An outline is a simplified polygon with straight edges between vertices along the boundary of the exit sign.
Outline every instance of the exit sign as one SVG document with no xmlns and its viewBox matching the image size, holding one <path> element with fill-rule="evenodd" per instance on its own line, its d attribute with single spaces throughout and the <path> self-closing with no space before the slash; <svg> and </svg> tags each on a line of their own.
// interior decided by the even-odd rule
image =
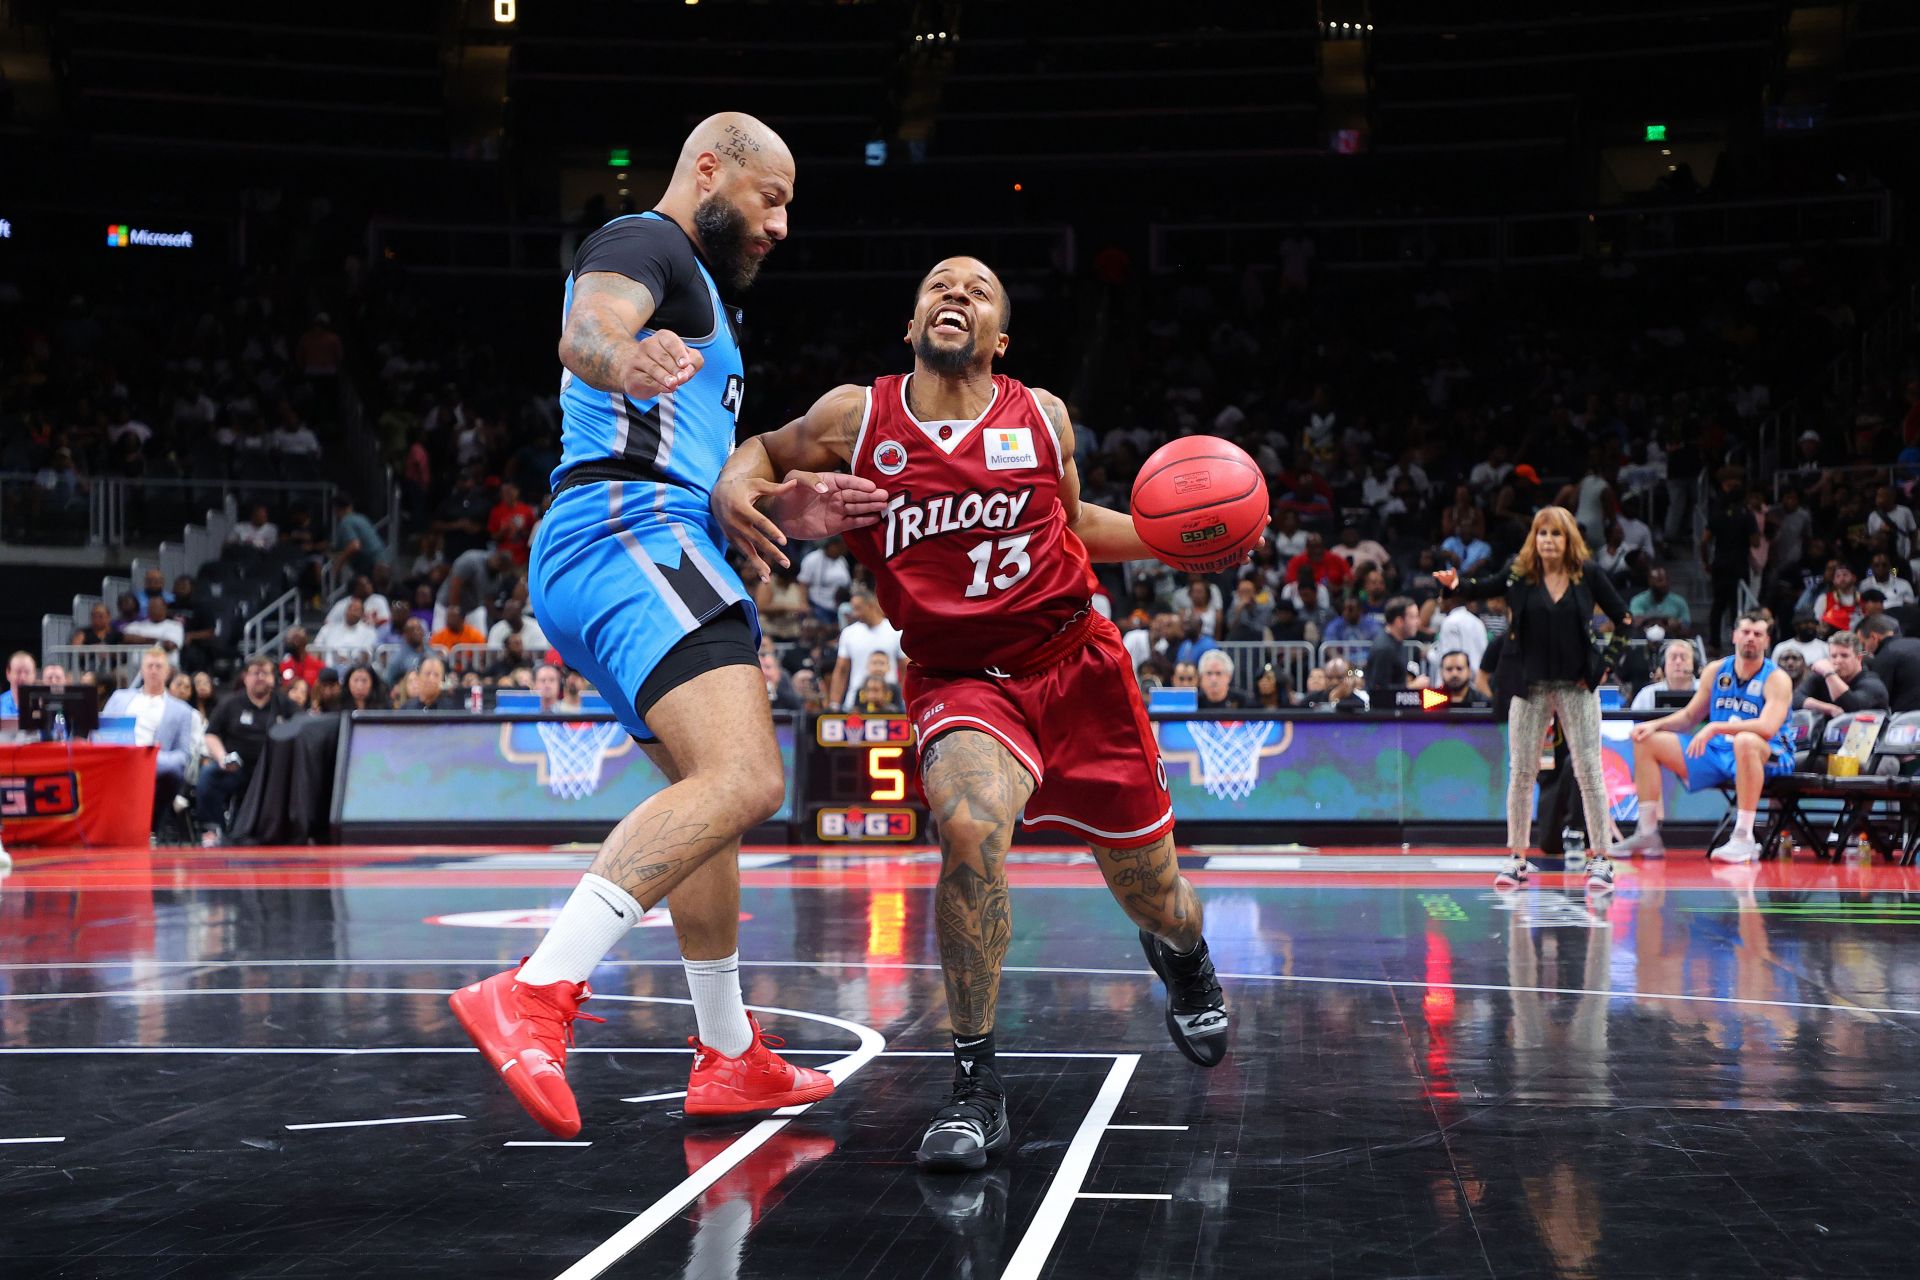
<svg viewBox="0 0 1920 1280">
<path fill-rule="evenodd" d="M 1664 142 L 1668 140 L 1667 133 L 1667 126 L 1663 124 L 1646 124 L 1645 129 L 1645 142 Z"/>
</svg>

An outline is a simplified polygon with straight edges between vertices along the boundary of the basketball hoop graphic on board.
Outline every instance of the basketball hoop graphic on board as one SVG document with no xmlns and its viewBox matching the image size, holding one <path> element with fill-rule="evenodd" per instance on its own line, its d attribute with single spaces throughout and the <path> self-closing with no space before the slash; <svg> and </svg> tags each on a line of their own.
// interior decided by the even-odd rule
<svg viewBox="0 0 1920 1280">
<path fill-rule="evenodd" d="M 610 757 L 624 755 L 632 746 L 632 740 L 617 721 L 550 721 L 542 720 L 503 724 L 500 745 L 501 755 L 510 762 L 536 764 L 536 782 L 558 799 L 573 801 L 593 795 L 600 786 L 605 761 Z"/>
<path fill-rule="evenodd" d="M 1197 720 L 1158 720 L 1154 726 L 1167 765 L 1185 764 L 1191 784 L 1217 799 L 1230 802 L 1245 800 L 1258 786 L 1261 759 L 1284 754 L 1291 744 L 1291 724 L 1271 720 L 1223 721 Z"/>
</svg>

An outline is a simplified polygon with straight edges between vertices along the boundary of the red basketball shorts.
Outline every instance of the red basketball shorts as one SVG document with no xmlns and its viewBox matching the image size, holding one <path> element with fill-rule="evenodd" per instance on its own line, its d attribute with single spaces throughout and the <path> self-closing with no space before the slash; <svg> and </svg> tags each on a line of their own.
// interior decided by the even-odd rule
<svg viewBox="0 0 1920 1280">
<path fill-rule="evenodd" d="M 904 691 L 923 755 L 939 736 L 957 730 L 976 730 L 998 740 L 1031 775 L 1036 785 L 1022 818 L 1028 827 L 1062 831 L 1102 847 L 1129 848 L 1151 844 L 1172 830 L 1174 819 L 1158 747 L 1137 684 L 1130 657 L 1112 623 L 1096 616 L 1084 646 L 1060 661 L 1033 674 L 1004 679 L 981 674 L 936 674 L 912 665 L 905 666 Z"/>
</svg>

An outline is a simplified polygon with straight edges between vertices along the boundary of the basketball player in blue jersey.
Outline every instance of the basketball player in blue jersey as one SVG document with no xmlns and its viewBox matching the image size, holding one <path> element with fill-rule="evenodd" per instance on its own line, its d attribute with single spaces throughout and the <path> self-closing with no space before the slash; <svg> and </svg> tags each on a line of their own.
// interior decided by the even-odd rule
<svg viewBox="0 0 1920 1280">
<path fill-rule="evenodd" d="M 710 512 L 711 490 L 733 446 L 745 381 L 735 313 L 725 294 L 748 287 L 774 245 L 786 237 L 795 163 L 780 137 L 751 116 L 728 112 L 700 122 L 681 150 L 668 190 L 656 209 L 610 222 L 582 243 L 566 287 L 561 338 L 563 457 L 553 476 L 555 496 L 533 542 L 529 577 L 533 609 L 551 643 L 610 701 L 618 717 L 670 782 L 615 826 L 546 937 L 520 967 L 462 988 L 450 1000 L 462 1025 L 523 1106 L 549 1131 L 570 1139 L 581 1127 L 564 1062 L 577 1016 L 591 971 L 647 909 L 669 897 L 699 1029 L 685 1109 L 690 1114 L 736 1114 L 816 1101 L 833 1090 L 829 1076 L 789 1064 L 773 1052 L 743 1007 L 738 976 L 739 838 L 781 806 L 786 786 L 758 660 L 759 623 L 750 597 L 725 559 L 726 539 Z M 790 537 L 817 538 L 878 520 L 888 496 L 870 482 L 842 474 L 804 475 L 756 490 L 764 510 Z"/>
<path fill-rule="evenodd" d="M 1740 615 L 1733 633 L 1734 655 L 1708 665 L 1689 704 L 1665 717 L 1636 724 L 1631 734 L 1635 747 L 1635 781 L 1641 815 L 1635 835 L 1613 846 L 1615 853 L 1659 858 L 1665 853 L 1660 827 L 1662 815 L 1662 767 L 1686 779 L 1690 792 L 1735 783 L 1737 818 L 1732 837 L 1710 855 L 1718 861 L 1740 864 L 1754 861 L 1761 850 L 1752 830 L 1764 778 L 1792 772 L 1795 754 L 1785 726 L 1791 711 L 1792 681 L 1768 656 L 1769 622 L 1765 612 L 1751 611 Z M 1701 725 L 1683 750 L 1678 731 Z"/>
</svg>

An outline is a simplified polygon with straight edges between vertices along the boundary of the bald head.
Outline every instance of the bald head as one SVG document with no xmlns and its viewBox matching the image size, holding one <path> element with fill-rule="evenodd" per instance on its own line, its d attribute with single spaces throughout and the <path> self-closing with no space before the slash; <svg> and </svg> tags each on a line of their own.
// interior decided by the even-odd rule
<svg viewBox="0 0 1920 1280">
<path fill-rule="evenodd" d="M 656 208 L 688 232 L 722 285 L 740 290 L 750 285 L 774 244 L 787 236 L 787 207 L 794 194 L 795 162 L 784 141 L 761 121 L 745 113 L 727 112 L 712 115 L 694 127 L 682 147 L 666 194 Z"/>
</svg>

